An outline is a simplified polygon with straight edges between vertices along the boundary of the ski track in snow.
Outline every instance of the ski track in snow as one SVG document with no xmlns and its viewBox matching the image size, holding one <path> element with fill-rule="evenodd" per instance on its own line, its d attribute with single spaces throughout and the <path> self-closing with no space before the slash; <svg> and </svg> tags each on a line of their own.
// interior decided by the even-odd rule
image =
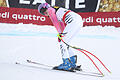
<svg viewBox="0 0 120 80">
<path fill-rule="evenodd" d="M 59 64 L 62 63 L 61 56 L 59 48 L 59 44 L 57 41 L 57 32 L 53 26 L 41 26 L 29 24 L 21 24 L 23 23 L 17 24 L 8 24 L 0 23 L 0 80 L 120 80 L 119 74 L 120 62 L 119 64 L 120 58 L 120 49 L 119 51 L 120 47 L 119 48 L 120 42 L 120 28 L 116 28 L 112 26 L 107 26 L 103 27 L 99 26 L 83 27 L 73 40 L 72 39 L 71 45 L 74 45 L 87 50 L 93 53 L 99 58 L 100 58 L 107 67 L 111 70 L 112 74 L 110 74 L 103 68 L 99 62 L 94 59 L 98 65 L 105 75 L 106 76 L 101 78 L 97 77 L 94 77 L 82 75 L 78 75 L 69 73 L 60 72 L 44 70 L 45 69 L 38 69 L 26 67 L 14 64 L 17 60 L 18 61 L 26 64 L 26 59 L 35 60 L 33 61 L 38 61 L 38 62 L 54 66 Z M 98 72 L 94 66 L 88 58 L 81 53 L 73 49 L 73 50 L 78 56 L 78 64 L 82 64 L 82 69 L 84 69 L 88 71 Z"/>
</svg>

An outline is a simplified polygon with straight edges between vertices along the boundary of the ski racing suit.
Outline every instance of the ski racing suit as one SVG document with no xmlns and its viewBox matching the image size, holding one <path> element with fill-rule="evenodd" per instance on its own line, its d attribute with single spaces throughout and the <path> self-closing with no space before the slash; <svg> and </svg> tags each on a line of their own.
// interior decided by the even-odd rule
<svg viewBox="0 0 120 80">
<path fill-rule="evenodd" d="M 70 10 L 63 8 L 59 7 L 61 8 L 53 8 L 52 7 L 48 8 L 48 10 L 49 16 L 51 20 L 53 23 L 53 24 L 57 30 L 60 35 L 65 36 L 61 38 L 63 39 L 61 40 L 65 41 L 63 42 L 61 41 L 58 42 L 60 42 L 60 46 L 62 57 L 63 58 L 68 58 L 72 56 L 74 56 L 74 54 L 70 47 L 69 47 L 64 43 L 65 42 L 68 44 L 70 44 L 70 42 L 73 38 L 80 30 L 83 25 L 82 17 L 78 14 Z"/>
</svg>

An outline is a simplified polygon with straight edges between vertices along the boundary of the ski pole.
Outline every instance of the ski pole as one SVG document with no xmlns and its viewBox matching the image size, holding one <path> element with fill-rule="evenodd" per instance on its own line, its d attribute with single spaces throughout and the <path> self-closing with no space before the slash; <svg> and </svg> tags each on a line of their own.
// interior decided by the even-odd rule
<svg viewBox="0 0 120 80">
<path fill-rule="evenodd" d="M 80 49 L 78 49 L 74 48 L 74 49 L 75 49 L 85 54 L 92 62 L 100 73 L 100 74 L 104 76 L 104 75 L 100 70 L 93 60 L 84 52 Z M 65 43 L 61 38 L 61 41 L 68 45 L 69 44 Z M 73 49 L 73 47 L 69 45 L 71 47 L 72 47 Z"/>
<path fill-rule="evenodd" d="M 89 56 L 84 52 L 82 50 L 76 49 L 83 53 L 90 59 L 97 69 L 101 74 L 101 75 L 105 76 L 104 75 L 95 63 L 92 59 L 93 58 L 89 58 L 91 57 Z"/>
<path fill-rule="evenodd" d="M 61 39 L 62 43 L 63 42 L 68 46 L 82 52 L 83 53 L 89 58 L 98 70 L 103 76 L 104 76 L 102 72 L 100 70 L 95 63 L 85 52 L 89 53 L 90 54 L 96 58 L 105 68 L 109 73 L 111 73 L 110 70 L 109 71 L 105 65 L 104 65 L 100 59 L 88 51 L 80 48 L 74 47 L 70 45 L 69 45 L 63 41 L 61 37 L 58 35 L 60 34 L 56 35 L 60 38 L 58 39 Z"/>
<path fill-rule="evenodd" d="M 78 50 L 79 49 L 79 51 L 83 51 L 88 53 L 97 59 L 104 67 L 110 74 L 111 72 L 103 63 L 99 58 L 90 52 L 84 49 L 79 48 L 75 47 L 69 46 L 71 47 Z"/>
<path fill-rule="evenodd" d="M 90 54 L 96 58 L 104 67 L 110 74 L 111 72 L 103 63 L 99 58 L 90 52 L 86 50 L 83 49 L 83 51 L 84 51 Z"/>
</svg>

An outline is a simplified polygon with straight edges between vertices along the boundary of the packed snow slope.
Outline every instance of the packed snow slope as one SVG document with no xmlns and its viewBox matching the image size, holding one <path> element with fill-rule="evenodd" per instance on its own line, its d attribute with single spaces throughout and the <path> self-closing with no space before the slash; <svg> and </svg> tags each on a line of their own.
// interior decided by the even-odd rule
<svg viewBox="0 0 120 80">
<path fill-rule="evenodd" d="M 99 62 L 91 56 L 91 57 L 96 63 L 104 74 L 106 76 L 102 77 L 96 77 L 84 75 L 77 75 L 72 73 L 68 73 L 57 71 L 51 71 L 40 68 L 32 68 L 15 64 L 17 62 L 19 62 L 23 64 L 27 64 L 26 61 L 28 59 L 52 66 L 58 65 L 63 62 L 62 61 L 60 52 L 59 47 L 60 49 L 59 44 L 57 41 L 57 32 L 53 26 L 41 26 L 29 24 L 8 24 L 0 23 L 0 80 L 120 80 L 120 52 L 120 28 L 116 28 L 112 26 L 104 26 L 106 27 L 96 26 L 84 27 L 80 29 L 79 33 L 76 36 L 72 41 L 70 45 L 76 46 L 85 49 L 89 51 L 98 57 L 106 66 L 112 73 L 113 74 L 109 74 Z M 82 69 L 89 72 L 98 72 L 97 70 L 90 60 L 82 53 L 73 49 L 73 50 L 78 57 L 78 63 L 76 64 L 80 64 L 82 65 Z"/>
</svg>

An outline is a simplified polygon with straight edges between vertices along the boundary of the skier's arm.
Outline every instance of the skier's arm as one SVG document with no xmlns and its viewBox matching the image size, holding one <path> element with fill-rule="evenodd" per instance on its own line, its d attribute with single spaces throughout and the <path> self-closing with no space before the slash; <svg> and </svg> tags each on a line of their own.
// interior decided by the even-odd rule
<svg viewBox="0 0 120 80">
<path fill-rule="evenodd" d="M 49 16 L 53 24 L 56 28 L 59 33 L 62 33 L 63 29 L 61 29 L 65 26 L 64 25 L 61 21 L 60 23 L 57 18 L 55 13 L 55 9 L 51 7 L 49 8 L 48 9 Z"/>
</svg>

